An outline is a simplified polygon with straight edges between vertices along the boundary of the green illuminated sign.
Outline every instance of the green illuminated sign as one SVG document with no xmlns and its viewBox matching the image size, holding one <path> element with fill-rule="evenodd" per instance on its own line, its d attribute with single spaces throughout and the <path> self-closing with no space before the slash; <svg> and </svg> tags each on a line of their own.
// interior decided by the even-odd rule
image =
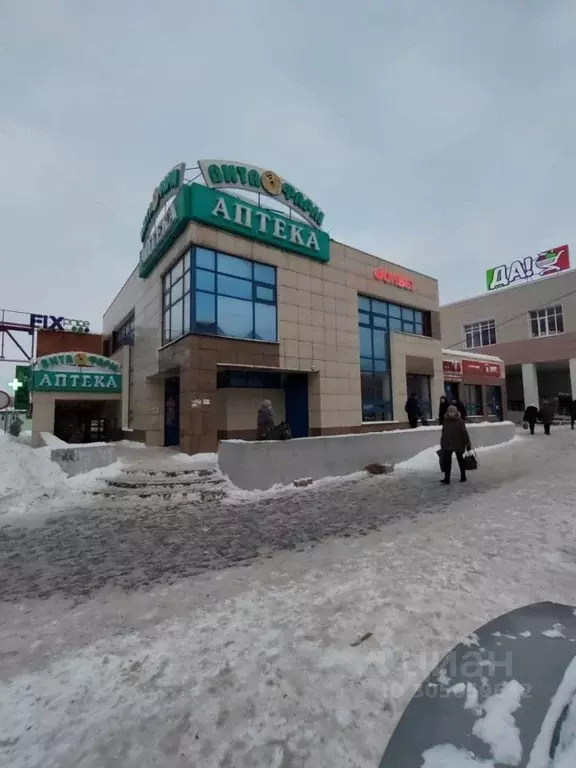
<svg viewBox="0 0 576 768">
<path fill-rule="evenodd" d="M 36 361 L 32 377 L 33 391 L 57 392 L 61 391 L 109 394 L 122 392 L 122 377 L 119 364 L 107 357 L 79 352 L 71 352 L 41 357 Z"/>
<path fill-rule="evenodd" d="M 156 215 L 171 192 L 180 188 L 184 182 L 185 164 L 181 163 L 173 168 L 163 179 L 154 191 L 153 196 L 142 225 L 141 232 L 141 240 L 143 244 L 146 240 Z"/>
<path fill-rule="evenodd" d="M 189 187 L 191 195 L 191 219 L 219 228 L 250 239 L 258 240 L 274 247 L 293 252 L 324 262 L 329 261 L 329 235 L 325 232 L 297 221 L 289 219 L 280 213 L 259 207 L 231 195 L 200 185 L 195 184 Z"/>
<path fill-rule="evenodd" d="M 15 410 L 28 410 L 30 402 L 30 366 L 24 365 L 17 365 L 16 367 L 15 378 L 23 385 L 16 390 L 15 389 L 13 405 Z"/>
<path fill-rule="evenodd" d="M 199 160 L 198 164 L 206 185 L 213 188 L 228 188 L 243 189 L 269 196 L 278 200 L 296 212 L 312 226 L 320 228 L 324 218 L 324 213 L 314 201 L 303 193 L 296 187 L 279 176 L 273 171 L 241 163 L 218 160 Z"/>
<path fill-rule="evenodd" d="M 278 212 L 255 205 L 232 195 L 198 184 L 191 184 L 181 189 L 162 222 L 167 222 L 157 229 L 160 237 L 153 241 L 148 249 L 143 249 L 140 260 L 139 275 L 143 278 L 147 278 L 164 254 L 189 221 L 196 221 L 250 239 L 322 262 L 328 262 L 330 258 L 330 238 L 328 233 L 302 222 L 291 219 Z"/>
</svg>

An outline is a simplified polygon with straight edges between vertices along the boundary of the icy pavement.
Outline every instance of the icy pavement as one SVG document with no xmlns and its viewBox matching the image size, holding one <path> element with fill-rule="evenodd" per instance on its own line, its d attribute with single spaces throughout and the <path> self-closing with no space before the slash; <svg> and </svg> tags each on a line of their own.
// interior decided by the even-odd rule
<svg viewBox="0 0 576 768">
<path fill-rule="evenodd" d="M 436 460 L 418 470 L 408 467 L 392 475 L 337 482 L 244 500 L 134 504 L 81 502 L 76 512 L 0 528 L 0 699 L 0 765 L 21 768 L 181 767 L 224 768 L 308 768 L 314 766 L 375 768 L 402 709 L 421 680 L 455 642 L 491 618 L 520 605 L 546 599 L 573 604 L 576 573 L 574 456 L 576 433 L 563 429 L 481 454 L 481 466 L 466 485 L 440 486 Z"/>
</svg>

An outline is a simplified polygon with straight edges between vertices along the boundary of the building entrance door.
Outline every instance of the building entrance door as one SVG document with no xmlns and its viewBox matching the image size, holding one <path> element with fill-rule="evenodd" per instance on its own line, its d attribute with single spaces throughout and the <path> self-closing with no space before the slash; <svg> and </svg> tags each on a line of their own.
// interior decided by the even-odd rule
<svg viewBox="0 0 576 768">
<path fill-rule="evenodd" d="M 289 424 L 293 438 L 305 437 L 309 436 L 308 384 L 308 378 L 307 374 L 294 373 L 287 375 L 284 382 L 285 398 L 285 420 Z"/>
<path fill-rule="evenodd" d="M 165 380 L 164 419 L 164 446 L 179 446 L 180 442 L 180 378 L 179 376 L 169 378 Z"/>
<path fill-rule="evenodd" d="M 428 419 L 432 418 L 430 381 L 430 377 L 426 375 L 416 374 L 407 374 L 406 379 L 408 396 L 416 393 L 420 406 L 422 417 Z"/>
</svg>

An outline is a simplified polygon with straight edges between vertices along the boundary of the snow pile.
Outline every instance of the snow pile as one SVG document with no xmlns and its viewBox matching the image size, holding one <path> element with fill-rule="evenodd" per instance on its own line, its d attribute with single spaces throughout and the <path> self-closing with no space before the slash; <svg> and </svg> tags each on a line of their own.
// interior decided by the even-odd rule
<svg viewBox="0 0 576 768">
<path fill-rule="evenodd" d="M 173 456 L 172 459 L 179 462 L 189 464 L 206 466 L 206 467 L 215 465 L 218 461 L 218 457 L 217 453 L 199 453 L 191 455 L 184 453 L 178 453 Z"/>
<path fill-rule="evenodd" d="M 97 487 L 103 478 L 116 476 L 124 465 L 120 460 L 106 467 L 99 468 L 70 478 L 50 457 L 53 447 L 61 447 L 56 443 L 51 447 L 33 448 L 17 439 L 6 435 L 0 435 L 0 515 L 29 513 L 33 507 L 40 507 L 46 511 L 46 501 L 61 502 L 66 497 L 76 493 L 85 492 Z M 53 438 L 60 444 L 59 438 Z"/>
<path fill-rule="evenodd" d="M 9 436 L 0 435 L 0 512 L 4 511 L 4 507 L 8 504 L 12 509 L 26 507 L 32 498 L 54 495 L 66 480 L 67 476 L 59 466 L 50 460 L 50 448 L 44 448 L 34 449 Z"/>
</svg>

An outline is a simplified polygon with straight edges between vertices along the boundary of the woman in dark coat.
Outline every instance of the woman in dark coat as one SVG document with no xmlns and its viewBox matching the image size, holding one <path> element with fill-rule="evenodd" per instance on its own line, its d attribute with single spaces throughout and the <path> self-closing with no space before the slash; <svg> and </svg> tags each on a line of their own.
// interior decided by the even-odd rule
<svg viewBox="0 0 576 768">
<path fill-rule="evenodd" d="M 555 402 L 550 399 L 544 400 L 540 410 L 540 420 L 544 426 L 544 430 L 546 435 L 550 435 L 550 428 L 554 420 L 555 412 Z"/>
<path fill-rule="evenodd" d="M 538 409 L 533 402 L 526 410 L 524 416 L 524 420 L 528 425 L 530 430 L 530 434 L 534 436 L 535 425 L 538 419 Z"/>
<path fill-rule="evenodd" d="M 421 416 L 421 411 L 416 394 L 411 394 L 407 401 L 405 405 L 405 410 L 407 414 L 410 427 L 415 429 L 418 425 L 418 422 Z"/>
<path fill-rule="evenodd" d="M 275 417 L 271 401 L 267 400 L 264 400 L 259 407 L 257 421 L 257 440 L 263 440 L 270 439 L 273 434 L 275 425 Z"/>
<path fill-rule="evenodd" d="M 440 447 L 442 451 L 442 466 L 444 473 L 444 477 L 441 482 L 445 484 L 450 484 L 450 479 L 452 463 L 452 453 L 455 453 L 460 472 L 460 482 L 466 482 L 466 475 L 463 454 L 467 451 L 471 449 L 471 441 L 465 424 L 458 410 L 455 406 L 451 406 L 447 409 L 442 430 Z"/>
<path fill-rule="evenodd" d="M 441 396 L 440 399 L 438 413 L 438 422 L 441 427 L 443 425 L 446 412 L 449 406 L 448 400 L 445 396 Z"/>
</svg>

